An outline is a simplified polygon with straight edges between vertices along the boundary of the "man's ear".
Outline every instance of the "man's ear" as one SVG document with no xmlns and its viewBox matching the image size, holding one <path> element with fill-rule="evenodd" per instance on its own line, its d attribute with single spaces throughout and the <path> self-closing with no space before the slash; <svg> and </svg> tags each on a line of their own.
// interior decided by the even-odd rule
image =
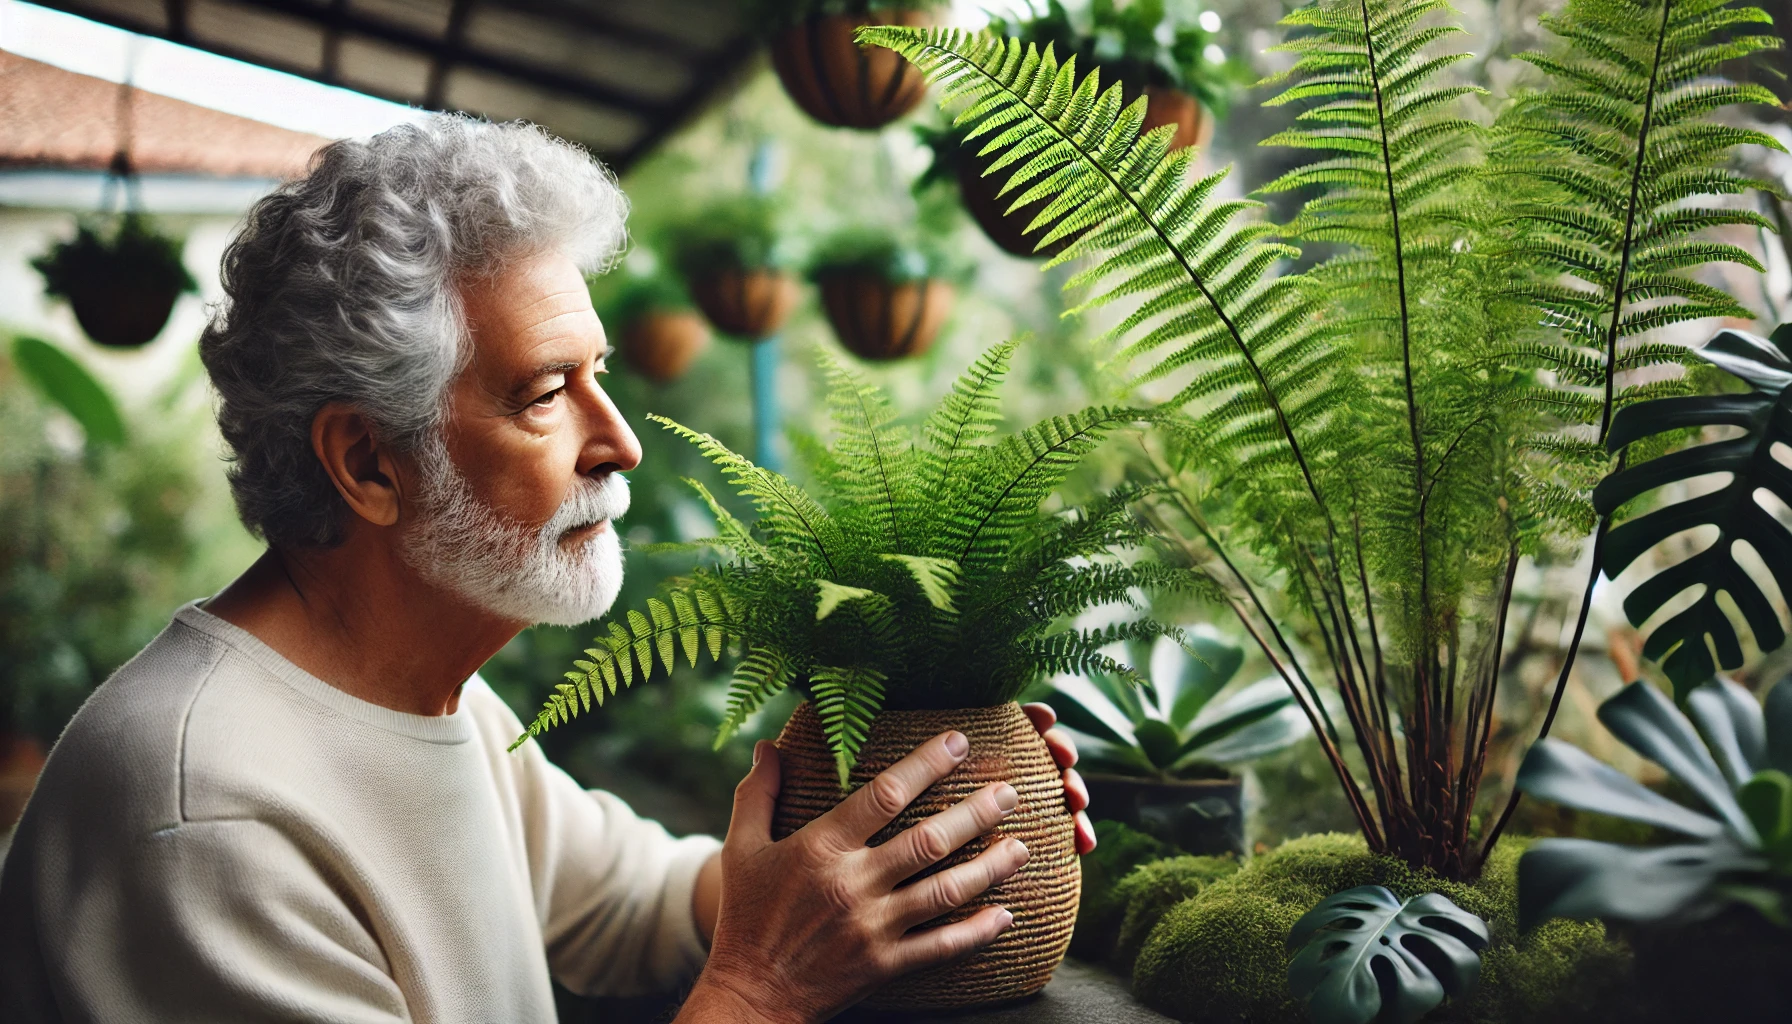
<svg viewBox="0 0 1792 1024">
<path fill-rule="evenodd" d="M 311 440 L 314 451 L 339 493 L 355 514 L 374 525 L 391 526 L 398 521 L 403 496 L 400 476 L 391 448 L 378 439 L 368 418 L 357 409 L 342 403 L 329 403 L 319 410 L 311 424 Z"/>
</svg>

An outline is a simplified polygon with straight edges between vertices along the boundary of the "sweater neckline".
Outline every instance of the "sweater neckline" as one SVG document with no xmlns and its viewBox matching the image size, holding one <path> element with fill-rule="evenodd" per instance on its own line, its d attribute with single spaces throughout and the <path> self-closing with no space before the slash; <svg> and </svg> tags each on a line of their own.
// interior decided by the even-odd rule
<svg viewBox="0 0 1792 1024">
<path fill-rule="evenodd" d="M 472 739 L 476 731 L 464 686 L 456 711 L 447 715 L 427 716 L 403 712 L 360 699 L 305 671 L 244 629 L 202 609 L 198 599 L 179 608 L 173 619 L 225 644 L 303 696 L 347 718 L 406 737 L 437 744 L 460 744 Z"/>
</svg>

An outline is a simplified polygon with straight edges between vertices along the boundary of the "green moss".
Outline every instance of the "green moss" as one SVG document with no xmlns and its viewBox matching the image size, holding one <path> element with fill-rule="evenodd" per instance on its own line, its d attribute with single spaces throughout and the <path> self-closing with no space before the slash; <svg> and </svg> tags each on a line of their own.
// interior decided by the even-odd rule
<svg viewBox="0 0 1792 1024">
<path fill-rule="evenodd" d="M 1325 896 L 1359 885 L 1380 884 L 1404 898 L 1436 891 L 1488 922 L 1494 944 L 1484 953 L 1481 983 L 1470 997 L 1427 1020 L 1496 1024 L 1613 1019 L 1632 960 L 1627 946 L 1607 937 L 1601 924 L 1557 921 L 1520 936 L 1516 924 L 1516 866 L 1526 841 L 1512 838 L 1502 843 L 1474 883 L 1453 882 L 1413 869 L 1398 859 L 1371 855 L 1360 835 L 1334 833 L 1301 837 L 1251 861 L 1229 876 L 1213 880 L 1168 911 L 1144 941 L 1134 964 L 1134 989 L 1144 1002 L 1191 1024 L 1226 1021 L 1297 1022 L 1304 1018 L 1286 989 L 1286 937 L 1294 922 Z"/>
<path fill-rule="evenodd" d="M 1082 859 L 1082 880 L 1079 910 L 1070 948 L 1071 955 L 1091 961 L 1103 961 L 1113 949 L 1126 909 L 1125 901 L 1116 895 L 1117 885 L 1138 865 L 1168 857 L 1174 849 L 1155 838 L 1113 821 L 1096 821 L 1094 825 L 1097 848 Z"/>
<path fill-rule="evenodd" d="M 1130 972 L 1132 963 L 1152 930 L 1171 908 L 1196 895 L 1208 885 L 1238 871 L 1241 863 L 1233 856 L 1189 856 L 1185 855 L 1139 865 L 1115 887 L 1114 896 L 1124 909 L 1111 962 L 1119 970 Z"/>
<path fill-rule="evenodd" d="M 1175 906 L 1149 935 L 1134 964 L 1133 989 L 1142 1002 L 1186 1022 L 1250 1022 L 1254 1024 L 1296 1024 L 1304 1018 L 1285 986 L 1287 959 L 1282 947 L 1287 934 L 1306 908 L 1272 899 L 1235 884 L 1238 876 L 1209 885 L 1200 895 Z"/>
</svg>

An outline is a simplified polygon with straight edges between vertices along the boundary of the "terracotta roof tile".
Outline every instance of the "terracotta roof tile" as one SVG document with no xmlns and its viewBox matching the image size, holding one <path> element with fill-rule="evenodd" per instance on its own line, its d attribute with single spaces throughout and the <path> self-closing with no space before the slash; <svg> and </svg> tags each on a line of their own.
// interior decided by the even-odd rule
<svg viewBox="0 0 1792 1024">
<path fill-rule="evenodd" d="M 121 132 L 120 85 L 0 51 L 0 167 L 108 168 L 119 147 Z M 130 160 L 139 173 L 203 174 L 230 177 L 289 178 L 303 173 L 310 155 L 328 140 L 133 88 L 128 94 L 131 132 Z"/>
</svg>

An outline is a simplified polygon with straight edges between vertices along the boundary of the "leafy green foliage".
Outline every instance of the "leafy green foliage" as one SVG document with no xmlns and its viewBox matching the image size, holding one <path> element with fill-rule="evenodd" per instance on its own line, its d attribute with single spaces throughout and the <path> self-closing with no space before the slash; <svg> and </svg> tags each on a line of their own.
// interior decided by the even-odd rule
<svg viewBox="0 0 1792 1024">
<path fill-rule="evenodd" d="M 151 219 L 138 213 L 123 213 L 111 223 L 82 222 L 72 240 L 53 245 L 47 252 L 31 260 L 31 266 L 44 277 L 46 295 L 68 298 L 127 280 L 138 286 L 182 292 L 196 292 L 197 285 L 181 259 L 184 240 L 162 233 Z"/>
<path fill-rule="evenodd" d="M 1540 839 L 1519 865 L 1521 921 L 1527 926 L 1555 917 L 1679 923 L 1706 917 L 1730 903 L 1751 906 L 1782 927 L 1792 927 L 1792 778 L 1792 684 L 1783 679 L 1767 693 L 1765 708 L 1736 683 L 1714 677 L 1685 698 L 1690 718 L 1647 682 L 1633 682 L 1599 706 L 1599 720 L 1634 751 L 1663 767 L 1705 810 L 1695 810 L 1651 790 L 1567 743 L 1547 738 L 1527 752 L 1517 782 L 1528 793 L 1565 806 L 1645 823 L 1687 837 L 1688 842 L 1641 848 L 1583 839 Z"/>
<path fill-rule="evenodd" d="M 1185 639 L 1186 647 L 1162 639 L 1150 658 L 1149 686 L 1134 687 L 1132 681 L 1099 672 L 1056 680 L 1044 699 L 1058 714 L 1060 724 L 1078 732 L 1080 763 L 1091 769 L 1127 775 L 1168 778 L 1197 777 L 1212 765 L 1244 763 L 1283 749 L 1310 735 L 1308 722 L 1279 678 L 1264 680 L 1218 698 L 1244 660 L 1244 650 L 1215 637 L 1194 632 Z"/>
<path fill-rule="evenodd" d="M 917 431 L 898 428 L 884 395 L 841 366 L 827 364 L 837 437 L 812 463 L 819 498 L 733 452 L 708 435 L 660 420 L 696 445 L 756 507 L 761 518 L 751 529 L 731 515 L 700 485 L 693 485 L 717 518 L 717 537 L 699 543 L 728 557 L 665 584 L 664 595 L 614 617 L 517 743 L 584 712 L 638 678 L 732 648 L 740 651 L 720 743 L 771 696 L 794 685 L 816 704 L 844 783 L 875 715 L 882 707 L 949 708 L 1002 704 L 1045 673 L 1127 672 L 1103 651 L 1112 644 L 1175 632 L 1148 620 L 1083 631 L 1061 627 L 1062 620 L 1098 603 L 1136 602 L 1139 591 L 1193 589 L 1198 578 L 1138 557 L 1151 538 L 1127 506 L 1136 493 L 1124 492 L 1088 507 L 1042 516 L 1041 505 L 1081 458 L 1113 430 L 1141 420 L 1135 410 L 1103 407 L 1052 418 L 995 440 L 997 389 L 1016 346 L 1008 342 L 985 352 Z"/>
<path fill-rule="evenodd" d="M 779 212 L 772 200 L 751 196 L 741 196 L 712 202 L 666 230 L 666 247 L 675 266 L 689 281 L 716 270 L 781 267 L 791 260 L 779 221 Z"/>
<path fill-rule="evenodd" d="M 1769 340 L 1736 329 L 1719 332 L 1697 355 L 1735 375 L 1754 389 L 1748 393 L 1658 398 L 1620 409 L 1606 442 L 1613 452 L 1666 432 L 1720 426 L 1742 428 L 1740 437 L 1699 444 L 1633 464 L 1603 480 L 1593 492 L 1595 508 L 1605 518 L 1647 491 L 1709 473 L 1728 472 L 1730 481 L 1709 493 L 1670 503 L 1630 519 L 1612 530 L 1599 567 L 1612 579 L 1666 538 L 1699 526 L 1716 526 L 1719 535 L 1707 548 L 1653 575 L 1627 595 L 1624 605 L 1628 618 L 1640 628 L 1673 598 L 1691 588 L 1703 588 L 1696 600 L 1655 627 L 1644 646 L 1644 656 L 1657 659 L 1682 698 L 1714 675 L 1719 664 L 1728 669 L 1741 668 L 1744 653 L 1734 624 L 1718 602 L 1719 593 L 1730 595 L 1762 651 L 1777 649 L 1786 639 L 1774 603 L 1735 558 L 1736 544 L 1746 543 L 1760 556 L 1782 593 L 1792 593 L 1792 535 L 1755 497 L 1763 489 L 1792 505 L 1792 474 L 1773 456 L 1775 446 L 1792 444 L 1792 410 L 1784 388 L 1792 379 L 1792 325 L 1782 325 Z"/>
<path fill-rule="evenodd" d="M 1163 0 L 1097 0 L 1073 9 L 1057 0 L 1047 0 L 1042 9 L 1032 5 L 1031 16 L 1022 20 L 993 16 L 988 30 L 1044 49 L 1049 45 L 1061 58 L 1075 56 L 1082 68 L 1099 67 L 1110 82 L 1123 80 L 1136 90 L 1148 86 L 1174 87 L 1195 96 L 1206 107 L 1223 117 L 1239 87 L 1250 83 L 1250 69 L 1237 61 L 1209 59 L 1208 46 L 1217 45 L 1217 36 L 1200 23 L 1205 13 L 1192 3 L 1170 5 Z"/>
<path fill-rule="evenodd" d="M 1081 310 L 1125 298 L 1133 307 L 1113 332 L 1137 383 L 1173 382 L 1162 457 L 1152 468 L 1175 488 L 1151 512 L 1224 587 L 1312 721 L 1371 847 L 1457 877 L 1472 875 L 1500 833 L 1497 825 L 1475 850 L 1468 834 L 1492 726 L 1506 611 L 1519 558 L 1595 527 L 1589 492 L 1609 464 L 1602 447 L 1619 406 L 1686 387 L 1655 371 L 1684 357 L 1647 333 L 1689 318 L 1747 313 L 1693 275 L 1711 261 L 1754 262 L 1700 232 L 1761 219 L 1702 199 L 1757 186 L 1724 166 L 1737 145 L 1777 145 L 1758 133 L 1717 124 L 1715 110 L 1770 97 L 1722 78 L 1720 64 L 1777 43 L 1745 30 L 1765 16 L 1713 0 L 1575 0 L 1546 23 L 1560 44 L 1526 58 L 1545 75 L 1541 87 L 1510 99 L 1490 128 L 1473 119 L 1452 10 L 1440 0 L 1318 0 L 1287 17 L 1295 61 L 1273 103 L 1301 105 L 1295 128 L 1267 141 L 1314 151 L 1317 158 L 1264 188 L 1300 192 L 1306 205 L 1280 232 L 1250 215 L 1254 202 L 1216 198 L 1222 172 L 1189 181 L 1189 153 L 1166 153 L 1166 135 L 1136 136 L 1143 110 L 1050 49 L 947 30 L 864 28 L 859 38 L 899 50 L 942 86 L 968 136 L 1004 175 L 1014 207 L 1040 199 L 1041 244 L 1074 239 L 1053 261 L 1087 260 L 1071 284 L 1091 293 Z M 1331 247 L 1311 271 L 1287 273 L 1290 242 Z M 1341 698 L 1342 724 L 1318 701 L 1315 659 Z M 1340 751 L 1346 725 L 1366 769 L 1353 772 Z M 1628 388 L 1625 373 L 1648 369 L 1653 382 Z"/>
<path fill-rule="evenodd" d="M 811 258 L 809 272 L 816 279 L 841 274 L 864 273 L 893 282 L 906 282 L 929 278 L 964 279 L 971 269 L 925 232 L 902 232 L 856 227 L 835 234 L 822 241 Z"/>
</svg>

